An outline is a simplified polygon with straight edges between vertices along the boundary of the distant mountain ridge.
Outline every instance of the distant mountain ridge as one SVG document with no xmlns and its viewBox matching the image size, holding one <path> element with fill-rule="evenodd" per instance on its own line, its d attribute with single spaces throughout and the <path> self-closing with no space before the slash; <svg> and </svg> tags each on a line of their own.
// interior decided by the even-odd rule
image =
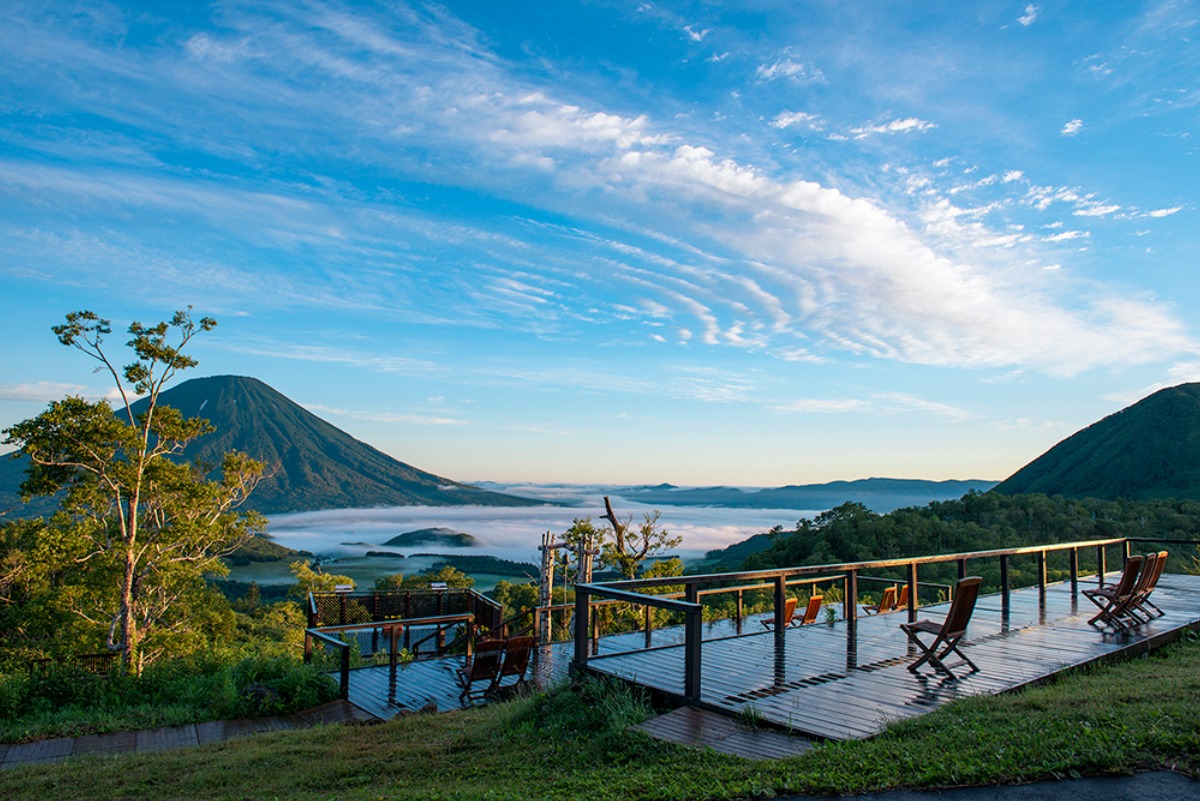
<svg viewBox="0 0 1200 801">
<path fill-rule="evenodd" d="M 848 501 L 855 501 L 878 513 L 885 513 L 901 507 L 927 504 L 932 501 L 956 499 L 971 491 L 984 492 L 994 487 L 997 482 L 977 479 L 936 481 L 888 478 L 869 478 L 864 479 L 751 490 L 733 487 L 679 488 L 666 484 L 649 487 L 632 487 L 621 490 L 622 497 L 647 504 L 660 503 L 681 506 L 712 506 L 728 508 L 801 509 L 822 510 L 832 508 Z"/>
<path fill-rule="evenodd" d="M 1187 383 L 1164 389 L 1089 426 L 1064 440 L 996 486 L 995 491 L 1007 494 L 1040 493 L 1075 498 L 1146 500 L 1169 498 L 1200 500 L 1200 383 Z"/>
</svg>

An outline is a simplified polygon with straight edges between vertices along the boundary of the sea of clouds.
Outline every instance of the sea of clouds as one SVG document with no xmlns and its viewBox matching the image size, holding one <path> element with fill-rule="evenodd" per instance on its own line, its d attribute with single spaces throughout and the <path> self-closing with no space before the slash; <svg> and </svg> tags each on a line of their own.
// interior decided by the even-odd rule
<svg viewBox="0 0 1200 801">
<path fill-rule="evenodd" d="M 515 561 L 539 563 L 538 547 L 545 532 L 562 533 L 577 518 L 591 517 L 597 524 L 604 513 L 603 496 L 609 496 L 619 517 L 631 516 L 636 524 L 645 513 L 657 509 L 661 514 L 659 522 L 671 534 L 683 536 L 683 544 L 672 552 L 688 559 L 701 557 L 708 550 L 724 547 L 780 525 L 789 529 L 801 518 L 817 515 L 815 510 L 745 509 L 640 504 L 621 497 L 617 489 L 598 486 L 562 485 L 509 485 L 487 484 L 485 488 L 561 504 L 529 507 L 445 507 L 411 506 L 328 510 L 270 516 L 269 535 L 281 545 L 329 556 L 362 556 L 369 550 L 398 550 L 382 544 L 395 536 L 414 530 L 440 527 L 468 533 L 478 539 L 478 547 L 463 549 L 430 544 L 403 551 L 475 554 L 487 554 Z"/>
</svg>

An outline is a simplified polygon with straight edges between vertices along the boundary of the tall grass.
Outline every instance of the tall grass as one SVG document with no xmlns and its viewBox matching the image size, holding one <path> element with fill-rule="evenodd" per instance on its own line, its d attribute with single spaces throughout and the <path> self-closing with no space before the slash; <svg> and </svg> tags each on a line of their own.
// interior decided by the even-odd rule
<svg viewBox="0 0 1200 801">
<path fill-rule="evenodd" d="M 334 680 L 290 658 L 257 656 L 235 660 L 214 656 L 200 656 L 152 664 L 139 677 L 116 671 L 106 676 L 57 667 L 42 673 L 0 675 L 0 742 L 19 742 L 43 738 L 175 725 L 206 720 L 241 718 L 298 711 L 337 697 Z"/>
</svg>

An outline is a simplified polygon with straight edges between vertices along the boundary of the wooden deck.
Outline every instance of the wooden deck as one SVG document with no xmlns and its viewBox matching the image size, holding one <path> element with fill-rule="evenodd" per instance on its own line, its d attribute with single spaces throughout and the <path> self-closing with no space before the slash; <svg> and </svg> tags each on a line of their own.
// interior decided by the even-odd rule
<svg viewBox="0 0 1200 801">
<path fill-rule="evenodd" d="M 860 618 L 852 636 L 845 621 L 788 629 L 779 641 L 772 632 L 753 632 L 748 625 L 746 635 L 704 640 L 700 707 L 735 715 L 750 707 L 767 722 L 809 736 L 831 739 L 859 739 L 876 734 L 890 721 L 918 716 L 962 696 L 1004 692 L 1039 681 L 1071 667 L 1147 650 L 1175 639 L 1185 628 L 1200 629 L 1200 576 L 1164 574 L 1154 599 L 1168 614 L 1125 635 L 1106 634 L 1085 623 L 1096 609 L 1081 593 L 1073 594 L 1068 583 L 1049 585 L 1043 599 L 1036 588 L 1013 590 L 1006 610 L 998 594 L 980 597 L 963 647 L 981 671 L 953 680 L 927 673 L 916 676 L 905 668 L 919 656 L 898 627 L 905 613 Z M 609 647 L 589 660 L 588 670 L 617 677 L 682 698 L 684 658 L 682 645 L 666 646 L 614 654 Z M 939 619 L 948 605 L 920 608 L 919 615 Z M 1079 589 L 1095 585 L 1095 578 L 1080 581 Z"/>
<path fill-rule="evenodd" d="M 740 631 L 734 620 L 705 623 L 700 707 L 733 717 L 749 709 L 766 722 L 807 736 L 830 739 L 858 739 L 877 734 L 889 721 L 921 715 L 959 697 L 1010 691 L 1088 662 L 1136 654 L 1176 639 L 1184 628 L 1200 629 L 1200 576 L 1166 574 L 1154 597 L 1167 614 L 1129 634 L 1106 633 L 1085 623 L 1096 609 L 1081 593 L 1072 594 L 1069 583 L 1050 584 L 1042 601 L 1036 588 L 1013 590 L 1007 611 L 998 595 L 981 595 L 963 647 L 982 670 L 954 681 L 928 672 L 915 676 L 905 668 L 919 656 L 897 625 L 906 618 L 903 612 L 859 618 L 852 637 L 845 621 L 788 629 L 781 642 L 753 619 L 744 620 Z M 382 720 L 404 712 L 456 710 L 462 707 L 454 674 L 462 657 L 416 662 L 393 671 L 386 666 L 351 670 L 350 702 Z M 683 699 L 683 636 L 680 628 L 655 631 L 650 649 L 641 632 L 602 637 L 588 671 L 616 677 Z M 573 644 L 568 642 L 537 648 L 531 663 L 531 682 L 544 687 L 566 680 Z M 940 619 L 948 604 L 921 607 L 919 616 Z M 1093 578 L 1080 580 L 1079 589 L 1096 585 Z"/>
</svg>

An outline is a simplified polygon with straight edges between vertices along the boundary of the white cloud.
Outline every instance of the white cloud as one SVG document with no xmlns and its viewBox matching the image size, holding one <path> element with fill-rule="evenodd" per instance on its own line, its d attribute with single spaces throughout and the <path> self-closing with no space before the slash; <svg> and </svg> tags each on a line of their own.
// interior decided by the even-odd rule
<svg viewBox="0 0 1200 801">
<path fill-rule="evenodd" d="M 1082 205 L 1073 212 L 1074 216 L 1091 217 L 1099 217 L 1111 215 L 1121 210 L 1121 206 L 1115 204 L 1087 203 Z"/>
<path fill-rule="evenodd" d="M 827 399 L 800 399 L 772 406 L 775 411 L 809 414 L 867 413 L 885 415 L 916 413 L 926 413 L 957 422 L 973 419 L 977 416 L 960 408 L 939 402 L 926 400 L 906 393 L 877 393 L 865 398 Z"/>
<path fill-rule="evenodd" d="M 805 112 L 780 112 L 770 123 L 771 126 L 778 129 L 785 129 L 799 125 L 803 125 L 818 131 L 822 126 L 819 118 L 817 115 Z"/>
<path fill-rule="evenodd" d="M 769 64 L 761 64 L 756 71 L 758 78 L 763 81 L 770 81 L 783 78 L 802 83 L 820 83 L 824 81 L 824 76 L 821 70 L 811 65 L 788 58 L 784 58 Z"/>
<path fill-rule="evenodd" d="M 1030 4 L 1026 6 L 1024 13 L 1017 21 L 1020 25 L 1027 27 L 1033 24 L 1038 18 L 1040 9 L 1035 4 Z"/>
<path fill-rule="evenodd" d="M 1182 206 L 1176 206 L 1174 207 L 1158 209 L 1147 212 L 1147 216 L 1154 218 L 1162 218 L 1174 215 L 1175 214 L 1182 210 Z"/>
<path fill-rule="evenodd" d="M 1042 241 L 1049 242 L 1058 242 L 1067 241 L 1090 236 L 1090 232 L 1075 230 L 1070 230 L 1043 237 Z"/>
<path fill-rule="evenodd" d="M 56 400 L 60 400 L 68 395 L 79 396 L 92 401 L 107 399 L 115 402 L 121 397 L 115 387 L 102 390 L 83 385 L 42 381 L 38 382 L 0 385 L 0 401 L 30 402 L 47 404 Z"/>
<path fill-rule="evenodd" d="M 865 411 L 869 406 L 868 402 L 860 399 L 800 399 L 773 407 L 778 411 L 811 414 L 833 414 Z"/>
<path fill-rule="evenodd" d="M 1063 136 L 1075 136 L 1082 128 L 1084 124 L 1081 119 L 1076 118 L 1069 121 L 1064 125 L 1060 132 Z"/>
<path fill-rule="evenodd" d="M 455 426 L 466 425 L 465 421 L 453 418 L 391 412 L 379 412 L 355 410 L 339 407 L 331 407 L 319 404 L 301 404 L 309 411 L 318 415 L 332 415 L 357 420 L 379 423 L 430 426 Z"/>
<path fill-rule="evenodd" d="M 698 30 L 697 31 L 693 25 L 686 25 L 683 29 L 690 40 L 697 43 L 702 41 L 710 31 L 709 29 Z"/>
<path fill-rule="evenodd" d="M 851 129 L 850 133 L 857 138 L 864 138 L 872 134 L 903 134 L 917 132 L 924 132 L 938 127 L 933 123 L 913 117 L 899 119 L 895 119 L 885 123 L 861 126 Z"/>
</svg>

